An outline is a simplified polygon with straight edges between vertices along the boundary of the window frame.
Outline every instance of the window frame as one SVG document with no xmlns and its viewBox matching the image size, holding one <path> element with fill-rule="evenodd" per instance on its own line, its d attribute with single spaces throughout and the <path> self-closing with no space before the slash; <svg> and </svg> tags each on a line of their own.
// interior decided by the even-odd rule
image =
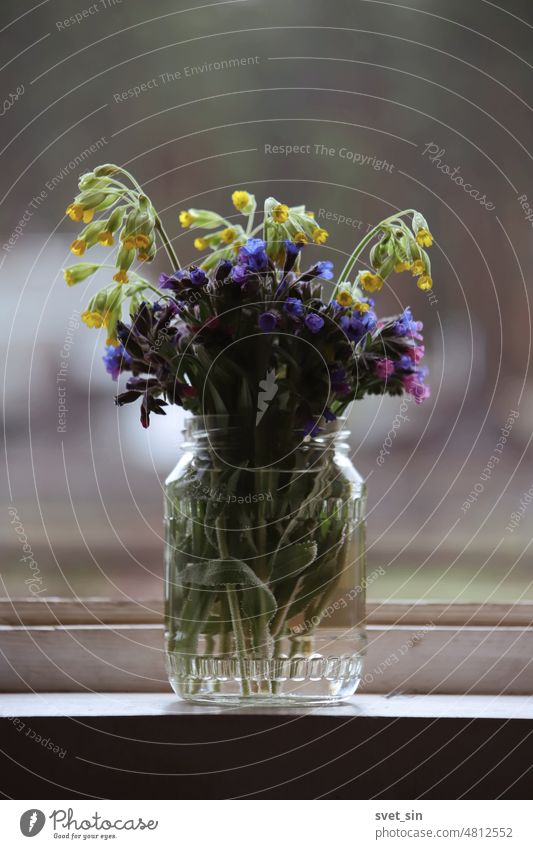
<svg viewBox="0 0 533 849">
<path fill-rule="evenodd" d="M 486 604 L 410 601 L 382 601 L 367 604 L 368 648 L 361 691 L 369 694 L 400 693 L 404 694 L 525 695 L 533 694 L 533 602 Z M 164 661 L 163 636 L 163 606 L 160 600 L 132 601 L 101 598 L 72 599 L 62 598 L 0 599 L 0 692 L 164 692 L 169 690 Z"/>
</svg>

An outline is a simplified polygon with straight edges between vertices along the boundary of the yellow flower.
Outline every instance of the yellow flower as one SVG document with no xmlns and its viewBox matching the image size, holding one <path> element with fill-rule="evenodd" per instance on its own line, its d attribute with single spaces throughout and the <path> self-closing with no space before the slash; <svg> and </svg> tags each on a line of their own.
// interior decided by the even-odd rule
<svg viewBox="0 0 533 849">
<path fill-rule="evenodd" d="M 115 334 L 108 336 L 106 340 L 106 345 L 110 345 L 114 347 L 117 347 L 121 344 Z"/>
<path fill-rule="evenodd" d="M 424 275 L 419 277 L 417 281 L 417 287 L 423 291 L 431 290 L 433 284 L 432 279 L 429 275 Z"/>
<path fill-rule="evenodd" d="M 221 238 L 224 243 L 229 244 L 234 240 L 236 236 L 236 230 L 230 227 L 223 230 L 220 234 Z"/>
<path fill-rule="evenodd" d="M 360 285 L 367 291 L 372 292 L 379 291 L 383 285 L 383 281 L 381 277 L 368 271 L 361 272 L 359 279 Z"/>
<path fill-rule="evenodd" d="M 99 243 L 105 246 L 112 246 L 115 240 L 112 233 L 108 230 L 104 230 L 98 235 L 98 239 Z"/>
<path fill-rule="evenodd" d="M 431 247 L 433 240 L 432 235 L 428 229 L 424 227 L 418 229 L 416 236 L 416 240 L 419 245 L 425 247 Z"/>
<path fill-rule="evenodd" d="M 349 291 L 344 289 L 339 291 L 336 296 L 337 303 L 344 307 L 352 306 L 353 300 L 352 296 Z"/>
<path fill-rule="evenodd" d="M 330 234 L 325 230 L 321 228 L 317 228 L 312 232 L 312 237 L 316 244 L 324 244 Z"/>
<path fill-rule="evenodd" d="M 272 219 L 277 223 L 283 223 L 288 220 L 289 214 L 289 207 L 285 204 L 280 203 L 273 207 L 271 213 Z"/>
<path fill-rule="evenodd" d="M 401 273 L 401 272 L 409 270 L 411 267 L 411 263 L 407 261 L 400 261 L 402 262 L 397 262 L 394 267 L 394 271 L 397 273 Z"/>
<path fill-rule="evenodd" d="M 315 218 L 315 213 L 311 211 L 306 211 L 305 215 L 313 219 Z"/>
<path fill-rule="evenodd" d="M 74 221 L 81 221 L 83 217 L 83 207 L 79 204 L 71 204 L 66 208 L 65 213 Z"/>
<path fill-rule="evenodd" d="M 140 250 L 139 252 L 138 250 L 137 257 L 138 261 L 143 262 L 148 262 L 152 260 L 153 256 L 148 253 L 148 252 Z"/>
<path fill-rule="evenodd" d="M 179 215 L 179 219 L 180 223 L 183 228 L 189 228 L 193 222 L 193 217 L 188 211 L 182 210 Z"/>
<path fill-rule="evenodd" d="M 69 286 L 74 285 L 75 281 L 76 283 L 75 277 L 73 273 L 70 269 L 64 269 L 63 273 L 65 281 Z"/>
<path fill-rule="evenodd" d="M 248 192 L 243 190 L 233 191 L 232 197 L 232 201 L 235 207 L 238 211 L 242 211 L 249 204 L 250 200 L 250 196 Z"/>
<path fill-rule="evenodd" d="M 364 302 L 359 302 L 355 304 L 355 308 L 360 312 L 365 313 L 370 309 L 370 305 L 368 303 Z"/>
<path fill-rule="evenodd" d="M 292 238 L 292 242 L 297 243 L 308 244 L 308 239 L 304 232 L 299 231 L 301 232 L 297 232 Z"/>
<path fill-rule="evenodd" d="M 205 250 L 208 246 L 208 243 L 206 239 L 201 237 L 199 237 L 194 240 L 194 246 L 197 250 L 201 251 Z"/>
<path fill-rule="evenodd" d="M 94 210 L 90 209 L 87 209 L 83 211 L 83 213 L 82 217 L 85 224 L 90 223 L 94 216 Z"/>
<path fill-rule="evenodd" d="M 113 280 L 117 282 L 118 283 L 127 283 L 129 278 L 127 272 L 123 270 L 119 270 L 113 277 Z"/>
<path fill-rule="evenodd" d="M 126 249 L 131 250 L 135 248 L 136 246 L 136 241 L 135 236 L 131 235 L 129 235 L 122 238 L 123 244 Z"/>
<path fill-rule="evenodd" d="M 411 267 L 411 271 L 414 277 L 415 276 L 423 275 L 426 270 L 426 267 L 424 261 L 419 259 L 414 261 Z"/>
<path fill-rule="evenodd" d="M 140 248 L 148 248 L 150 245 L 150 239 L 144 234 L 139 234 L 135 236 L 135 247 Z"/>
<path fill-rule="evenodd" d="M 98 328 L 102 327 L 104 323 L 104 319 L 102 315 L 98 312 L 93 310 L 88 310 L 83 312 L 81 316 L 82 321 L 90 328 Z"/>
<path fill-rule="evenodd" d="M 84 254 L 86 247 L 86 242 L 82 239 L 75 239 L 72 243 L 70 248 L 71 252 L 78 256 L 82 256 Z"/>
</svg>

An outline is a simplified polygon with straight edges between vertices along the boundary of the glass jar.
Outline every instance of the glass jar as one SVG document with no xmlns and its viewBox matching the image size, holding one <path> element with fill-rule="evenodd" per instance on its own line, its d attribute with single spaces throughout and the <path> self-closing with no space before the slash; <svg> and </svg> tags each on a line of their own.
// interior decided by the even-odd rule
<svg viewBox="0 0 533 849">
<path fill-rule="evenodd" d="M 170 682 L 177 695 L 186 700 L 231 704 L 330 704 L 352 695 L 360 682 L 365 645 L 365 484 L 348 457 L 347 432 L 342 421 L 333 422 L 312 435 L 263 432 L 260 437 L 253 427 L 225 416 L 193 417 L 186 424 L 183 454 L 165 483 L 166 569 L 166 653 Z"/>
</svg>

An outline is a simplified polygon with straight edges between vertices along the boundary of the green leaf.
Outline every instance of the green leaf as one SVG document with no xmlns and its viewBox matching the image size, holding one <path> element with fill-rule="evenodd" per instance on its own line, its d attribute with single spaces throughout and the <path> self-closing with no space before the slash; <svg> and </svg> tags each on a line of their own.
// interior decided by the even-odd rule
<svg viewBox="0 0 533 849">
<path fill-rule="evenodd" d="M 245 617 L 250 619 L 259 618 L 270 621 L 275 614 L 277 607 L 275 598 L 270 590 L 247 564 L 238 560 L 209 560 L 205 566 L 199 566 L 195 564 L 188 564 L 183 571 L 183 582 L 196 587 L 208 587 L 218 591 L 224 591 L 228 585 L 239 587 L 241 592 L 240 605 Z"/>
<path fill-rule="evenodd" d="M 317 543 L 313 541 L 308 541 L 303 543 L 290 544 L 276 552 L 273 559 L 271 581 L 278 582 L 290 578 L 295 578 L 300 573 L 313 563 L 317 555 Z"/>
</svg>

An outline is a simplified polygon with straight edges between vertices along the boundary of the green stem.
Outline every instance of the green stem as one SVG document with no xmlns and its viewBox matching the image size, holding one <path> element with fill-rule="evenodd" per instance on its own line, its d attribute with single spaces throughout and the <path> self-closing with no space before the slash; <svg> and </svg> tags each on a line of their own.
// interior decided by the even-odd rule
<svg viewBox="0 0 533 849">
<path fill-rule="evenodd" d="M 241 690 L 243 696 L 251 696 L 250 684 L 246 676 L 245 664 L 246 646 L 244 631 L 243 631 L 236 586 L 227 584 L 227 595 L 232 621 L 236 648 L 241 678 Z"/>
<path fill-rule="evenodd" d="M 171 264 L 173 271 L 181 268 L 178 258 L 175 252 L 158 215 L 157 214 L 155 222 L 155 228 L 159 235 Z"/>
</svg>

